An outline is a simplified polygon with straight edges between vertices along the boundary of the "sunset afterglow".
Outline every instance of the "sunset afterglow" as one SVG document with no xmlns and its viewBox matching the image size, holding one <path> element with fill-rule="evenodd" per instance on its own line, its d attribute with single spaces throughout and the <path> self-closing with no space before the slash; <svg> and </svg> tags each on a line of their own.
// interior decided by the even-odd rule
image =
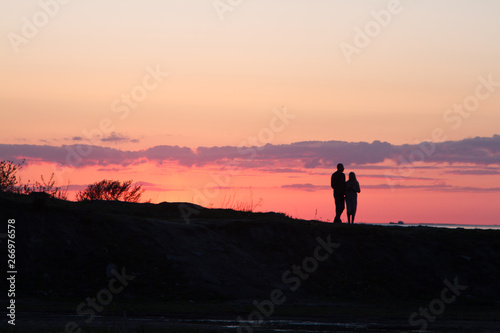
<svg viewBox="0 0 500 333">
<path fill-rule="evenodd" d="M 294 217 L 332 221 L 335 212 L 329 178 L 339 162 L 344 164 L 346 173 L 355 172 L 361 187 L 356 221 L 370 223 L 386 223 L 400 220 L 411 223 L 499 224 L 500 174 L 500 45 L 498 41 L 500 2 L 491 0 L 467 1 L 438 0 L 330 1 L 285 0 L 199 1 L 77 1 L 42 0 L 36 1 L 7 1 L 0 5 L 2 62 L 0 88 L 0 160 L 26 161 L 20 173 L 22 183 L 54 175 L 58 185 L 67 187 L 71 198 L 89 184 L 104 179 L 133 180 L 147 189 L 142 198 L 155 202 L 191 202 L 208 207 L 238 208 L 282 212 Z"/>
</svg>

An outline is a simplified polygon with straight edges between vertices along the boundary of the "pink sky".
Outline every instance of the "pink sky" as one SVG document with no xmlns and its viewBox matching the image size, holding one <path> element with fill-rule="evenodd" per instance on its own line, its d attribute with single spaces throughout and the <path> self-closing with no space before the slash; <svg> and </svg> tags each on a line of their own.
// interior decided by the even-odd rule
<svg viewBox="0 0 500 333">
<path fill-rule="evenodd" d="M 500 172 L 497 167 L 500 151 L 500 136 L 488 137 L 436 143 L 426 142 L 419 145 L 395 145 L 385 142 L 308 142 L 276 145 L 270 144 L 253 147 L 234 146 L 214 147 L 200 147 L 196 150 L 174 146 L 157 146 L 148 150 L 127 151 L 96 146 L 75 145 L 59 147 L 46 145 L 0 145 L 0 154 L 11 159 L 26 158 L 29 162 L 22 172 L 24 181 L 37 179 L 40 174 L 49 175 L 54 172 L 59 185 L 69 185 L 70 197 L 90 183 L 102 179 L 136 180 L 147 190 L 143 198 L 155 202 L 169 201 L 180 202 L 192 202 L 208 207 L 252 207 L 257 211 L 277 211 L 301 218 L 331 220 L 333 213 L 332 191 L 329 187 L 330 176 L 338 160 L 345 163 L 347 173 L 352 171 L 356 173 L 362 189 L 359 199 L 358 222 L 383 223 L 402 220 L 409 223 L 497 224 Z M 248 140 L 260 140 L 259 135 Z"/>
<path fill-rule="evenodd" d="M 295 217 L 331 219 L 334 207 L 328 180 L 336 164 L 343 161 L 347 172 L 356 171 L 361 185 L 357 221 L 378 222 L 498 224 L 500 189 L 500 132 L 500 48 L 498 41 L 500 3 L 492 0 L 468 1 L 355 1 L 261 0 L 243 1 L 222 12 L 216 0 L 197 3 L 185 1 L 71 1 L 44 0 L 5 2 L 0 5 L 2 61 L 0 65 L 0 159 L 28 160 L 21 177 L 28 181 L 54 172 L 60 184 L 72 183 L 72 191 L 104 178 L 143 182 L 146 200 L 159 201 L 190 201 L 215 207 L 234 197 L 234 202 L 261 203 L 256 210 L 285 212 Z M 231 163 L 239 171 L 217 182 Z M 223 186 L 204 197 L 199 195 L 212 186 Z"/>
</svg>

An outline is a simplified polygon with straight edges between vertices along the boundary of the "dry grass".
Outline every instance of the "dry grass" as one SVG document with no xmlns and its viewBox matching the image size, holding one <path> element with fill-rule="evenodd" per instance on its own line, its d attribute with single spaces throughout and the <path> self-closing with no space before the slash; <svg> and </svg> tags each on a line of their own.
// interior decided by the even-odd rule
<svg viewBox="0 0 500 333">
<path fill-rule="evenodd" d="M 238 197 L 238 190 L 233 190 L 231 194 L 225 194 L 220 203 L 216 205 L 211 203 L 210 208 L 214 208 L 231 209 L 239 211 L 248 212 L 253 212 L 262 205 L 263 199 L 261 198 L 256 202 L 254 201 L 253 192 L 252 188 L 249 188 L 249 191 L 246 197 L 242 199 Z"/>
</svg>

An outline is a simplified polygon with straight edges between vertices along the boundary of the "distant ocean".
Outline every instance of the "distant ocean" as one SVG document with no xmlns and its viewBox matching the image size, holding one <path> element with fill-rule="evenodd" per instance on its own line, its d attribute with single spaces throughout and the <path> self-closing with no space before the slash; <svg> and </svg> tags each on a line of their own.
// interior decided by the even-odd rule
<svg viewBox="0 0 500 333">
<path fill-rule="evenodd" d="M 486 229 L 496 230 L 500 230 L 500 225 L 473 225 L 451 224 L 423 224 L 425 223 L 419 224 L 404 224 L 376 223 L 372 224 L 370 223 L 366 223 L 372 225 L 389 226 L 412 227 L 422 226 L 427 227 L 446 228 L 450 228 L 454 229 L 458 228 L 469 229 L 481 229 L 488 230 Z"/>
</svg>

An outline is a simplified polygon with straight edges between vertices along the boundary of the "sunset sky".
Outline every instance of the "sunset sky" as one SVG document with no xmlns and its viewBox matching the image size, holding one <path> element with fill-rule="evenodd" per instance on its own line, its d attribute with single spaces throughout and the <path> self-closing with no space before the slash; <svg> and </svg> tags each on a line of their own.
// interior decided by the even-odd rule
<svg viewBox="0 0 500 333">
<path fill-rule="evenodd" d="M 396 1 L 324 0 L 57 0 L 21 1 L 7 0 L 0 3 L 0 50 L 0 160 L 27 161 L 21 173 L 24 182 L 55 173 L 59 185 L 70 184 L 70 194 L 100 179 L 135 180 L 147 190 L 143 199 L 155 201 L 187 201 L 211 207 L 256 206 L 256 211 L 279 211 L 299 218 L 332 220 L 335 211 L 329 181 L 337 163 L 343 162 L 347 173 L 354 170 L 361 185 L 357 221 L 377 224 L 400 220 L 415 223 L 500 224 L 500 19 L 500 2 L 496 0 L 407 0 Z"/>
</svg>

